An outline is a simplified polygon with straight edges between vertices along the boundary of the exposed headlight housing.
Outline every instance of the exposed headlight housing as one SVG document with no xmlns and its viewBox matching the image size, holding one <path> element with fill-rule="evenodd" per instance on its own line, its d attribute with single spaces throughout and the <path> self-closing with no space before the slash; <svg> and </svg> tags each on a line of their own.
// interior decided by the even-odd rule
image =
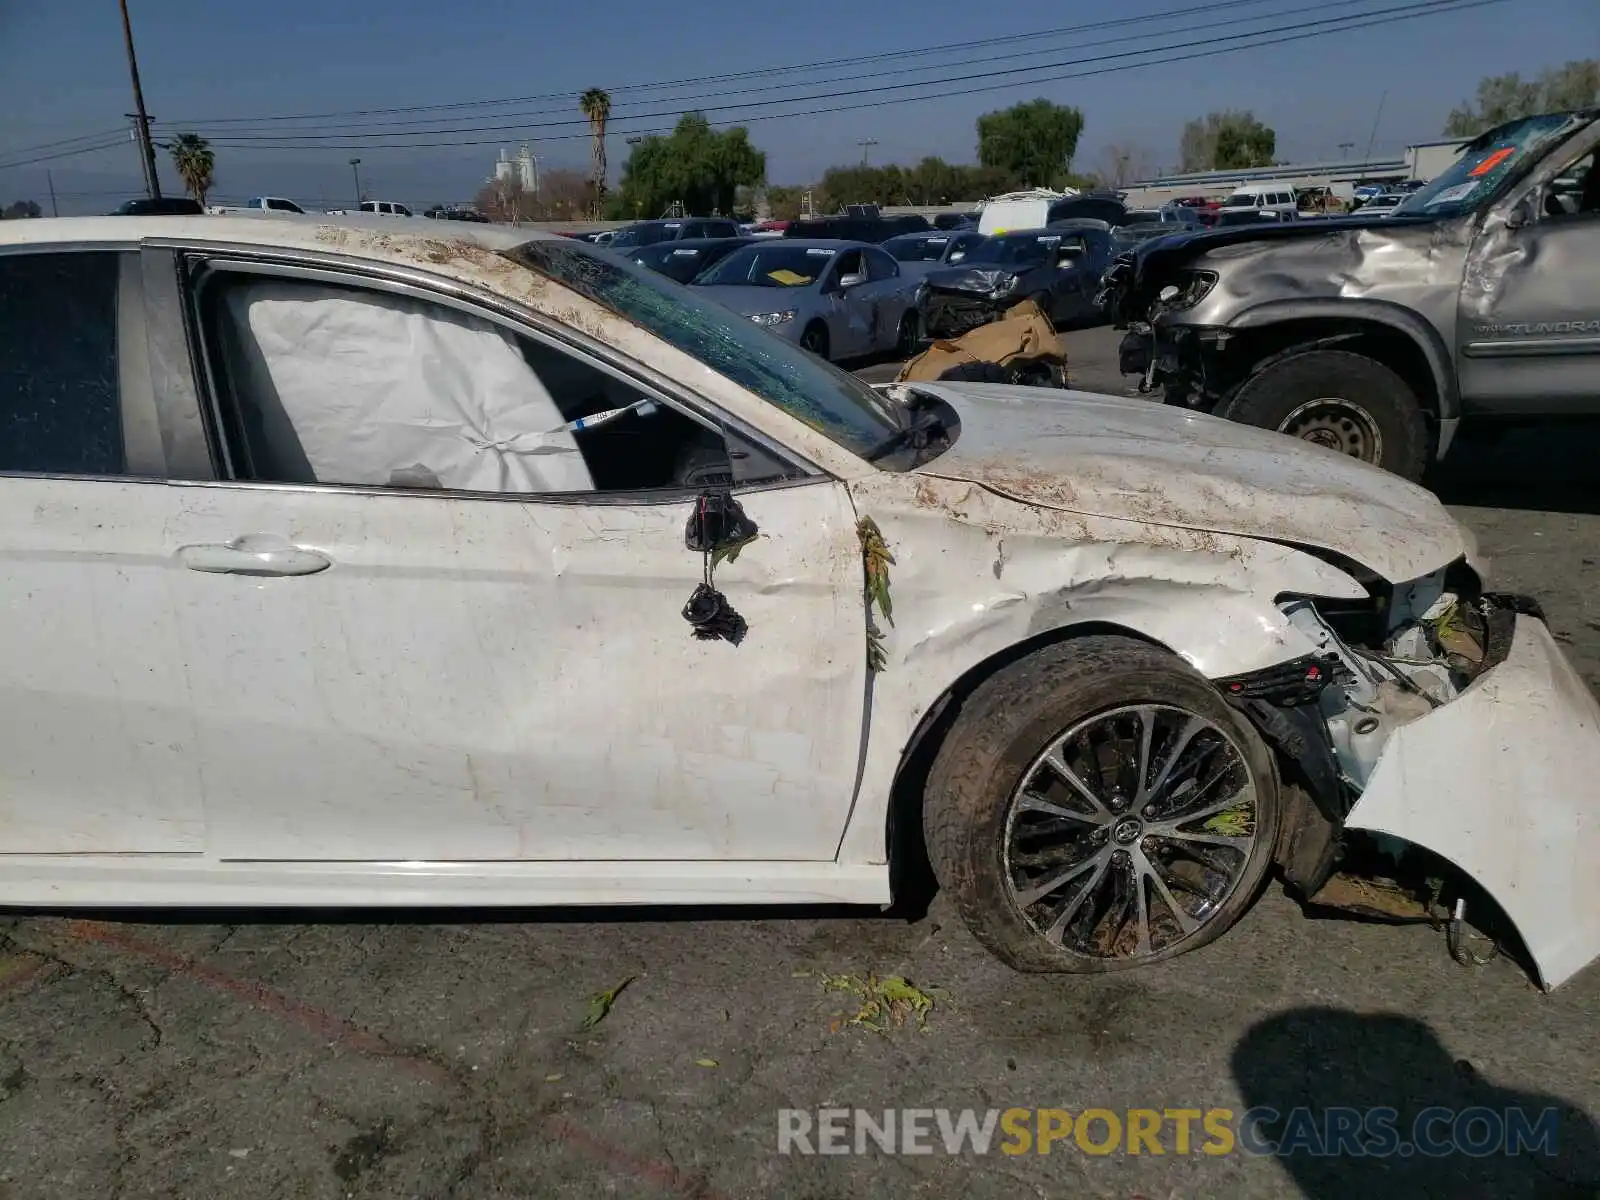
<svg viewBox="0 0 1600 1200">
<path fill-rule="evenodd" d="M 997 281 L 993 289 L 994 294 L 998 296 L 1006 295 L 1014 291 L 1018 285 L 1019 277 L 1015 275 L 1009 275 Z"/>
<path fill-rule="evenodd" d="M 1201 302 L 1218 282 L 1218 274 L 1208 271 L 1193 270 L 1182 273 L 1175 281 L 1178 293 L 1174 298 L 1162 302 L 1163 308 L 1168 311 L 1177 311 L 1193 307 Z"/>
<path fill-rule="evenodd" d="M 771 327 L 794 320 L 796 316 L 796 310 L 786 310 L 782 311 L 758 314 L 753 314 L 749 317 L 753 322 L 764 327 Z"/>
</svg>

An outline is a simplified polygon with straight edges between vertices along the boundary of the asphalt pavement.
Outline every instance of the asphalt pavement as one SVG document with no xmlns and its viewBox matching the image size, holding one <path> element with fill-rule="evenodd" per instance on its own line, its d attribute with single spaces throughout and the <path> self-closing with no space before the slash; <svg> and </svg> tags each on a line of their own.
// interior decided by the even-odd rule
<svg viewBox="0 0 1600 1200">
<path fill-rule="evenodd" d="M 1078 978 L 1018 976 L 983 954 L 939 897 L 920 918 L 855 911 L 532 912 L 92 920 L 12 915 L 0 919 L 0 1200 L 46 1197 L 703 1197 L 1117 1198 L 1124 1200 L 1471 1197 L 1551 1200 L 1600 1196 L 1600 967 L 1545 996 L 1511 956 L 1463 968 L 1434 929 L 1310 919 L 1274 884 L 1239 927 L 1213 946 L 1155 970 Z M 1539 594 L 1565 648 L 1593 686 L 1600 685 L 1600 490 L 1587 483 L 1600 439 L 1558 431 L 1471 449 L 1433 482 L 1492 555 L 1501 586 Z M 1342 1155 L 1205 1153 L 1198 1113 L 1188 1154 L 1177 1142 L 1178 1110 L 1219 1111 L 1368 1110 L 1394 1108 L 1403 1134 L 1427 1107 L 1544 1113 L 1554 1155 Z M 1056 1109 L 1041 1120 L 1074 1128 L 1042 1154 L 1037 1137 L 983 1154 L 917 1153 L 779 1153 L 780 1110 L 866 1109 Z M 934 1002 L 924 1027 L 851 1024 L 863 1003 L 847 989 L 870 976 L 907 978 Z M 1125 394 L 1108 330 L 1069 334 L 1074 386 Z M 1111 1119 L 1130 1125 L 1129 1110 L 1156 1110 L 1162 1130 L 1133 1153 L 1110 1141 Z M 607 1009 L 590 998 L 628 981 Z"/>
</svg>

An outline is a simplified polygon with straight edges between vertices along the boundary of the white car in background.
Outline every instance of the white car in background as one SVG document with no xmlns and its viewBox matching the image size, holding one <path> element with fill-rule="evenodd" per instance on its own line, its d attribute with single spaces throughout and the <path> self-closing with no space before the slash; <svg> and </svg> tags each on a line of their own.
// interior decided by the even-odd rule
<svg viewBox="0 0 1600 1200">
<path fill-rule="evenodd" d="M 1346 832 L 1372 830 L 1437 850 L 1493 894 L 1516 925 L 1545 986 L 1560 985 L 1600 951 L 1600 710 L 1530 603 L 1487 591 L 1473 539 L 1429 493 L 1358 461 L 1264 431 L 1135 399 L 978 384 L 909 384 L 881 394 L 735 313 L 603 249 L 491 226 L 400 227 L 385 220 L 106 217 L 0 225 L 0 697 L 0 904 L 44 907 L 889 902 L 898 864 L 920 840 L 973 934 L 1006 961 L 1027 970 L 1102 972 L 1158 962 L 1210 942 L 1241 918 L 1273 865 L 1313 890 Z"/>
</svg>

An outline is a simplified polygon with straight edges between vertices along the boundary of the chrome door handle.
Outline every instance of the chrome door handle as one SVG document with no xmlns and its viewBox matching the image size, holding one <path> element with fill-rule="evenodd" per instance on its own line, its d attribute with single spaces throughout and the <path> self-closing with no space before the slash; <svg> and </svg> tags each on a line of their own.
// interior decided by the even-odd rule
<svg viewBox="0 0 1600 1200">
<path fill-rule="evenodd" d="M 332 559 L 318 551 L 299 547 L 276 535 L 246 535 L 225 543 L 197 544 L 182 547 L 176 555 L 186 568 L 199 572 L 269 577 L 303 576 L 321 572 L 332 565 Z"/>
</svg>

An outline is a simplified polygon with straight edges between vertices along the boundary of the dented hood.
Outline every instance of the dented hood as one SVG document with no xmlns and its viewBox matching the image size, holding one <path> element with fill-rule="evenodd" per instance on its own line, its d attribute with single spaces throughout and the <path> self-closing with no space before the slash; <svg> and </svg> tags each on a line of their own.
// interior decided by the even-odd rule
<svg viewBox="0 0 1600 1200">
<path fill-rule="evenodd" d="M 1334 552 L 1397 583 L 1412 580 L 1447 565 L 1473 550 L 1468 536 L 1431 493 L 1381 469 L 1289 437 L 1154 402 L 1071 391 L 979 384 L 917 383 L 914 390 L 946 400 L 960 416 L 961 430 L 955 445 L 918 469 L 920 473 L 976 483 L 1018 501 L 1077 513 L 1256 538 Z"/>
</svg>

